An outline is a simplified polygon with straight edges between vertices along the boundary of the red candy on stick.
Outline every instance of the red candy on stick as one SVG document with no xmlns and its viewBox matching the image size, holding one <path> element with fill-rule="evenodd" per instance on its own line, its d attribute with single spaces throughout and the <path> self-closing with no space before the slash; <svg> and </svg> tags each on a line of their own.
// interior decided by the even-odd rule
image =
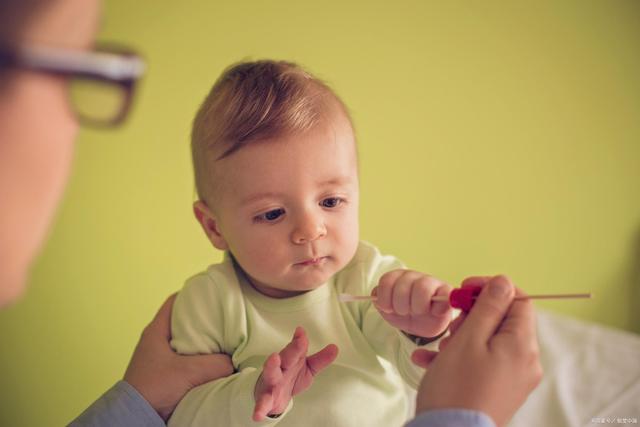
<svg viewBox="0 0 640 427">
<path fill-rule="evenodd" d="M 466 287 L 457 288 L 452 290 L 449 296 L 449 302 L 451 307 L 460 309 L 465 312 L 470 311 L 476 299 L 479 295 L 483 287 L 477 286 L 464 286 Z"/>
<path fill-rule="evenodd" d="M 465 312 L 469 312 L 481 292 L 482 288 L 481 286 L 463 286 L 465 287 L 453 289 L 449 296 L 449 302 L 451 307 L 460 309 Z M 591 298 L 591 293 L 579 293 L 577 294 L 553 294 L 535 295 L 519 296 L 514 298 L 514 300 L 541 299 L 562 299 L 585 298 Z M 432 299 L 438 298 L 437 296 Z"/>
<path fill-rule="evenodd" d="M 433 296 L 430 301 L 448 301 L 451 307 L 459 309 L 465 312 L 469 312 L 474 304 L 476 299 L 481 292 L 482 286 L 464 286 L 464 287 L 453 289 L 448 296 Z M 585 298 L 591 298 L 591 293 L 579 293 L 577 294 L 553 294 L 535 295 L 519 296 L 514 298 L 514 300 L 539 299 L 562 299 Z M 340 294 L 339 299 L 343 302 L 351 302 L 367 300 L 373 301 L 377 300 L 377 296 Z"/>
</svg>

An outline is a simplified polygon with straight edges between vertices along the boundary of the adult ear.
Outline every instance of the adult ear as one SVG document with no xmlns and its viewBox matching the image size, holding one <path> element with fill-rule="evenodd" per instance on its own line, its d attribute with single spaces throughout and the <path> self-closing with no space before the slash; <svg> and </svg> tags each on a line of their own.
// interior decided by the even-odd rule
<svg viewBox="0 0 640 427">
<path fill-rule="evenodd" d="M 193 208 L 194 214 L 208 238 L 217 249 L 222 250 L 227 250 L 229 246 L 220 231 L 219 228 L 218 220 L 208 207 L 204 201 L 199 200 L 194 203 Z"/>
</svg>

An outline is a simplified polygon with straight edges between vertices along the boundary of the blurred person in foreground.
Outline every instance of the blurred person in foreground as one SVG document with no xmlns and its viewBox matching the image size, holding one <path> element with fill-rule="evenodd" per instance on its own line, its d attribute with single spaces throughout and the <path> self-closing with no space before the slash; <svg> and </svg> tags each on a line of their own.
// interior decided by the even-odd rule
<svg viewBox="0 0 640 427">
<path fill-rule="evenodd" d="M 80 123 L 102 126 L 115 126 L 127 116 L 136 81 L 142 76 L 144 67 L 140 58 L 131 53 L 99 52 L 93 48 L 101 4 L 96 0 L 1 0 L 0 5 L 0 207 L 0 307 L 13 302 L 25 291 L 29 270 L 41 248 L 64 190 L 73 158 L 75 137 Z M 453 334 L 443 342 L 443 350 L 437 354 L 418 349 L 413 356 L 414 362 L 429 369 L 418 390 L 417 417 L 409 426 L 504 426 L 539 381 L 541 374 L 531 303 L 523 301 L 513 302 L 515 289 L 508 279 L 497 277 L 467 279 L 487 285 L 469 316 L 463 316 L 452 325 Z M 163 426 L 184 394 L 195 386 L 231 374 L 233 367 L 227 355 L 178 356 L 170 348 L 170 313 L 175 296 L 171 296 L 143 332 L 123 379 L 117 383 L 71 424 L 75 426 Z M 111 87 L 115 101 L 108 103 L 82 98 L 90 95 L 93 84 Z M 82 86 L 77 99 L 72 96 L 76 84 Z"/>
</svg>

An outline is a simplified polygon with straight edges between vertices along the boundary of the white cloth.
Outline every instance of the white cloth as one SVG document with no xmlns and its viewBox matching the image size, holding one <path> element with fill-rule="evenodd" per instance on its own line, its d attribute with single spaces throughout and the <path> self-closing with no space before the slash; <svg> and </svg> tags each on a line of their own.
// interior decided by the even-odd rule
<svg viewBox="0 0 640 427">
<path fill-rule="evenodd" d="M 603 424 L 635 424 L 640 424 L 640 336 L 635 334 L 546 312 L 540 310 L 537 323 L 544 377 L 541 383 L 514 417 L 508 426 L 513 427 L 543 426 L 592 427 Z"/>
</svg>

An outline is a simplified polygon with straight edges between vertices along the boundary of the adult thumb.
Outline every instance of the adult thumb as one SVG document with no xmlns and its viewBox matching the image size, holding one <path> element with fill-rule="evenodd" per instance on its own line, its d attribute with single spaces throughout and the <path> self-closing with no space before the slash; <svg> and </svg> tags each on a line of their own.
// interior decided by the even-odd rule
<svg viewBox="0 0 640 427">
<path fill-rule="evenodd" d="M 515 292 L 513 285 L 507 277 L 499 275 L 491 278 L 487 284 L 483 288 L 475 303 L 463 323 L 458 330 L 457 335 L 464 335 L 469 339 L 482 341 L 486 344 L 494 334 L 506 315 L 513 300 Z"/>
<path fill-rule="evenodd" d="M 187 356 L 181 356 L 181 359 L 187 372 L 190 372 L 190 382 L 195 386 L 211 381 L 228 376 L 234 373 L 234 367 L 229 356 L 223 353 L 221 354 L 199 355 Z"/>
</svg>

